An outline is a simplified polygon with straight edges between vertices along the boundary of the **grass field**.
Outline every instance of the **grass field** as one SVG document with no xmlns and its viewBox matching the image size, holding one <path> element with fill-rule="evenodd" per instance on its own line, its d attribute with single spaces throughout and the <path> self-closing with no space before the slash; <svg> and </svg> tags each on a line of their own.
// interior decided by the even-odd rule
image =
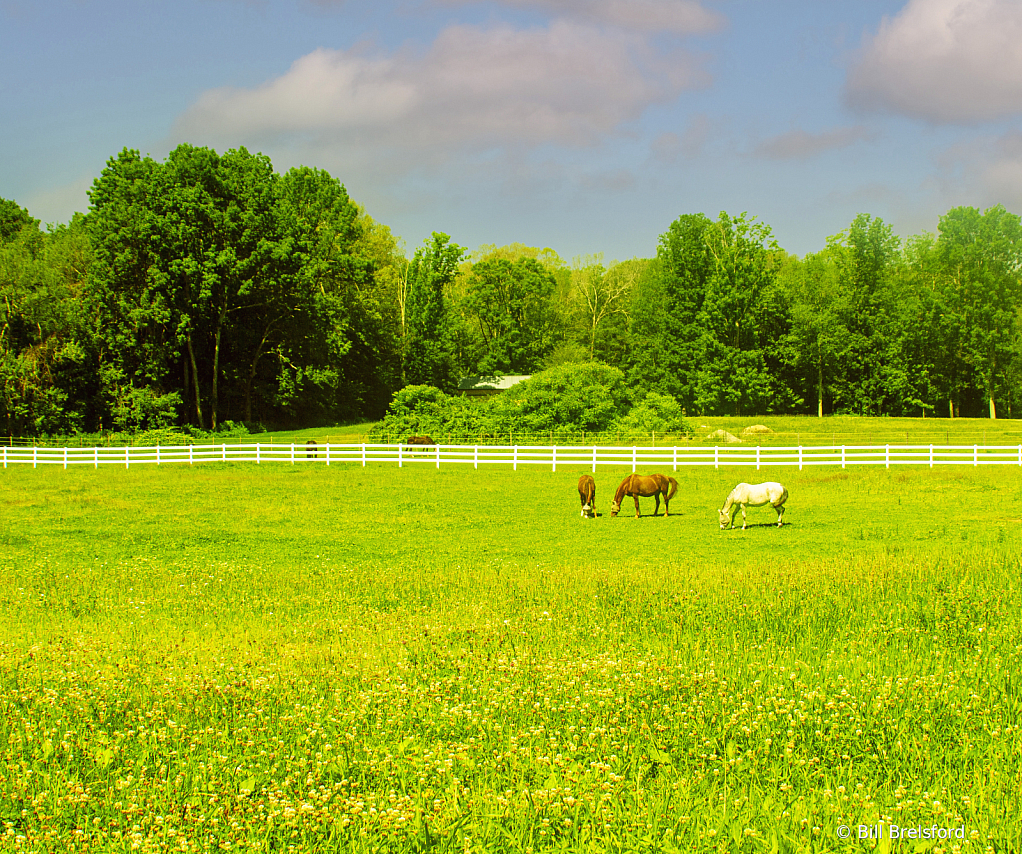
<svg viewBox="0 0 1022 854">
<path fill-rule="evenodd" d="M 1017 467 L 681 471 L 671 516 L 631 518 L 632 502 L 610 519 L 609 500 L 625 470 L 597 472 L 599 519 L 581 521 L 574 472 L 298 465 L 210 465 L 54 470 L 13 467 L 0 473 L 0 851 L 380 851 L 1010 851 L 1022 848 L 1022 560 L 1022 478 Z M 772 526 L 773 511 L 749 509 L 750 529 L 719 531 L 715 512 L 734 482 L 781 479 L 791 491 L 783 529 Z M 857 826 L 964 828 L 964 839 L 859 841 Z"/>
</svg>

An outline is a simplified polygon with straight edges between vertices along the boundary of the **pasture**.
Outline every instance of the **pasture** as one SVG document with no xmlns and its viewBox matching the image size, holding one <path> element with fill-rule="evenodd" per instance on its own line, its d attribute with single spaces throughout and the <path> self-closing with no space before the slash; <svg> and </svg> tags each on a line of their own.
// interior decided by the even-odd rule
<svg viewBox="0 0 1022 854">
<path fill-rule="evenodd" d="M 198 466 L 2 471 L 0 482 L 0 850 L 54 852 L 255 850 L 388 852 L 691 851 L 1009 851 L 1022 847 L 1022 560 L 1022 477 L 1015 467 L 679 470 L 670 518 L 652 517 L 653 499 L 640 499 L 643 518 L 609 517 L 615 487 L 630 469 L 597 471 L 596 520 L 579 518 L 578 467 L 551 472 L 461 467 L 213 464 Z M 770 508 L 749 508 L 749 530 L 719 530 L 717 508 L 738 481 L 780 480 L 790 491 L 783 529 Z M 922 843 L 859 841 L 856 826 L 965 827 L 965 839 Z"/>
</svg>

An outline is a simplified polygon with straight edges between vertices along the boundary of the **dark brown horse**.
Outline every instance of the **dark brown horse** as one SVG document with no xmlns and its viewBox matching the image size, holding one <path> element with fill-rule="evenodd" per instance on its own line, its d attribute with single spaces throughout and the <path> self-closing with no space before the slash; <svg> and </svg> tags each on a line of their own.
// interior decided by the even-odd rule
<svg viewBox="0 0 1022 854">
<path fill-rule="evenodd" d="M 582 504 L 581 513 L 582 518 L 588 518 L 595 515 L 595 498 L 596 490 L 594 478 L 589 475 L 583 475 L 579 478 L 578 485 L 578 490 Z"/>
<path fill-rule="evenodd" d="M 669 501 L 676 493 L 678 484 L 675 479 L 658 474 L 648 476 L 633 474 L 627 477 L 622 481 L 617 490 L 611 506 L 611 517 L 616 516 L 620 509 L 621 503 L 626 496 L 632 496 L 635 502 L 636 518 L 640 518 L 639 505 L 639 497 L 655 497 L 656 501 L 654 516 L 658 513 L 661 494 L 665 504 L 665 516 L 669 516 Z"/>
<path fill-rule="evenodd" d="M 307 459 L 314 459 L 318 457 L 317 451 L 318 447 L 317 442 L 313 439 L 309 439 L 306 444 L 307 454 Z"/>
<path fill-rule="evenodd" d="M 435 446 L 436 442 L 429 435 L 416 435 L 407 438 L 406 443 L 409 447 L 408 450 L 411 451 L 415 445 L 421 447 L 428 446 Z"/>
</svg>

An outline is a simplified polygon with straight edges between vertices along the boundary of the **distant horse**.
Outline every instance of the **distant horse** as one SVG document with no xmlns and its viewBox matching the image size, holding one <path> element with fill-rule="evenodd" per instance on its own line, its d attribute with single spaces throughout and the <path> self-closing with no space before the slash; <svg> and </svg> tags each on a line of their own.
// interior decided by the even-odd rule
<svg viewBox="0 0 1022 854">
<path fill-rule="evenodd" d="M 639 505 L 639 497 L 655 497 L 656 501 L 654 516 L 658 513 L 661 494 L 664 498 L 665 508 L 665 516 L 669 516 L 669 501 L 675 496 L 678 486 L 675 479 L 659 474 L 647 476 L 633 474 L 623 479 L 616 492 L 611 507 L 611 517 L 616 516 L 620 509 L 621 503 L 626 496 L 632 496 L 635 502 L 636 518 L 640 518 Z"/>
<path fill-rule="evenodd" d="M 747 528 L 746 507 L 770 504 L 777 511 L 777 527 L 781 527 L 784 511 L 784 505 L 788 498 L 788 491 L 781 483 L 767 482 L 755 485 L 740 483 L 730 492 L 723 506 L 718 512 L 721 530 L 732 526 L 736 509 L 740 506 L 743 519 L 743 530 Z"/>
<path fill-rule="evenodd" d="M 307 452 L 307 459 L 314 459 L 318 457 L 317 451 L 318 447 L 317 442 L 313 439 L 309 439 L 306 444 Z"/>
<path fill-rule="evenodd" d="M 408 451 L 413 450 L 413 446 L 435 446 L 436 442 L 428 435 L 409 436 L 405 443 L 409 446 Z"/>
<path fill-rule="evenodd" d="M 595 515 L 595 510 L 594 512 L 596 488 L 594 478 L 589 475 L 583 475 L 579 478 L 578 485 L 578 490 L 581 502 L 581 518 L 588 518 Z"/>
</svg>

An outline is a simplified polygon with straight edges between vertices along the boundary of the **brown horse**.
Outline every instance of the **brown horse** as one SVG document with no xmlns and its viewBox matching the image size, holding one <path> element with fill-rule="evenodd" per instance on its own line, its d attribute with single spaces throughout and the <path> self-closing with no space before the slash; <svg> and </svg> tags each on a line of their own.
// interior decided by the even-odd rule
<svg viewBox="0 0 1022 854">
<path fill-rule="evenodd" d="M 676 493 L 678 484 L 675 479 L 659 474 L 647 476 L 631 474 L 622 481 L 617 490 L 611 506 L 611 517 L 616 516 L 620 509 L 621 503 L 626 496 L 632 496 L 635 502 L 636 518 L 640 518 L 639 505 L 639 497 L 655 497 L 656 501 L 654 516 L 658 513 L 661 494 L 664 498 L 665 508 L 665 516 L 669 516 L 669 501 Z"/>
<path fill-rule="evenodd" d="M 406 441 L 409 451 L 412 451 L 415 446 L 425 447 L 426 446 L 435 446 L 436 442 L 429 435 L 418 435 L 408 437 Z"/>
<path fill-rule="evenodd" d="M 578 485 L 578 490 L 582 504 L 581 513 L 582 518 L 588 518 L 595 515 L 595 498 L 596 490 L 594 478 L 589 475 L 583 475 L 579 478 Z"/>
<path fill-rule="evenodd" d="M 318 447 L 317 442 L 313 439 L 309 439 L 306 444 L 307 454 L 307 459 L 314 459 L 318 457 L 317 451 Z"/>
</svg>

